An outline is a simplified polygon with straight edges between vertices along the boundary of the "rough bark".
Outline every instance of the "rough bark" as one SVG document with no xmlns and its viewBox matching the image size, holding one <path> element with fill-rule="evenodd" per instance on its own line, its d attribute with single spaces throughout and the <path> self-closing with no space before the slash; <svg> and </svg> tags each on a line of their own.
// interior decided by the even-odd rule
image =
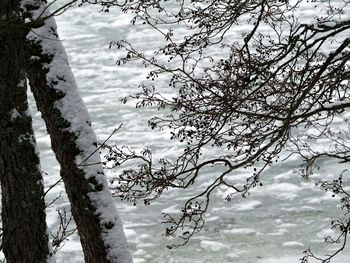
<svg viewBox="0 0 350 263">
<path fill-rule="evenodd" d="M 3 250 L 7 262 L 12 263 L 47 262 L 49 253 L 44 197 L 44 192 L 38 156 L 35 149 L 35 140 L 32 128 L 32 121 L 28 109 L 24 68 L 24 50 L 25 34 L 19 14 L 19 1 L 13 0 L 0 0 L 0 7 L 0 60 L 0 174 L 2 201 L 2 213 L 3 235 L 2 240 Z M 7 31 L 1 30 L 10 24 L 12 29 Z"/>
<path fill-rule="evenodd" d="M 28 55 L 27 62 L 28 79 L 37 104 L 38 110 L 41 112 L 51 138 L 51 146 L 61 167 L 60 173 L 65 185 L 66 191 L 71 204 L 72 214 L 77 226 L 86 262 L 91 263 L 107 262 L 130 263 L 132 259 L 128 251 L 123 229 L 108 187 L 101 164 L 86 166 L 79 165 L 88 157 L 87 163 L 100 163 L 98 153 L 92 154 L 96 149 L 96 139 L 91 127 L 89 117 L 76 89 L 76 84 L 68 63 L 65 51 L 58 37 L 54 18 L 46 19 L 44 26 L 35 30 L 34 34 L 29 34 L 27 38 L 26 51 Z M 26 17 L 33 19 L 45 9 L 44 1 L 30 1 L 26 0 Z M 49 15 L 46 11 L 43 15 Z"/>
</svg>

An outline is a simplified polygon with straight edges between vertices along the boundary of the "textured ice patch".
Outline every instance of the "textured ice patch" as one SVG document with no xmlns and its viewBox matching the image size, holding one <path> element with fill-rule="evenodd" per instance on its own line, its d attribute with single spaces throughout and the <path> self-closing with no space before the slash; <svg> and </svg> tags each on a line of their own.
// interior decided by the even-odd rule
<svg viewBox="0 0 350 263">
<path fill-rule="evenodd" d="M 251 201 L 244 202 L 237 204 L 233 205 L 230 209 L 229 207 L 230 210 L 239 211 L 248 211 L 256 209 L 262 206 L 262 202 L 261 201 L 253 200 Z M 224 208 L 220 207 L 217 207 L 212 209 L 212 212 L 217 212 L 222 210 Z"/>
<path fill-rule="evenodd" d="M 289 257 L 279 257 L 271 258 L 259 259 L 258 258 L 257 263 L 287 263 L 298 262 L 300 261 L 300 257 L 296 256 L 290 257 L 292 256 L 287 256 Z"/>
<path fill-rule="evenodd" d="M 285 234 L 290 232 L 286 229 L 284 228 L 280 228 L 276 231 L 271 233 L 266 234 L 272 236 L 283 236 Z"/>
<path fill-rule="evenodd" d="M 316 234 L 317 237 L 323 239 L 329 236 L 335 238 L 335 233 L 332 229 L 328 228 L 326 228 L 322 230 Z"/>
<path fill-rule="evenodd" d="M 175 214 L 179 213 L 180 209 L 179 209 L 178 205 L 175 205 L 171 206 L 162 210 L 162 213 L 167 214 Z"/>
<path fill-rule="evenodd" d="M 135 258 L 134 261 L 134 263 L 142 263 L 146 262 L 146 260 L 141 258 Z"/>
<path fill-rule="evenodd" d="M 260 189 L 260 190 L 264 189 L 260 193 L 264 192 L 264 194 L 267 194 L 274 197 L 275 198 L 281 200 L 292 200 L 298 197 L 298 193 L 302 190 L 300 186 L 290 183 L 277 183 L 275 184 L 269 185 L 264 188 Z"/>
<path fill-rule="evenodd" d="M 223 250 L 228 248 L 227 246 L 219 242 L 210 241 L 206 240 L 202 240 L 204 241 L 201 241 L 200 246 L 204 249 L 209 251 L 213 251 L 215 252 Z"/>
<path fill-rule="evenodd" d="M 236 228 L 232 229 L 228 229 L 223 231 L 223 233 L 231 235 L 255 235 L 259 234 L 259 232 L 253 229 L 247 228 Z"/>
<path fill-rule="evenodd" d="M 297 224 L 289 223 L 285 223 L 278 225 L 277 228 L 285 228 L 298 227 L 298 225 Z"/>
<path fill-rule="evenodd" d="M 284 247 L 289 247 L 298 248 L 302 248 L 306 246 L 303 243 L 295 241 L 288 241 L 290 242 L 285 242 L 281 245 Z"/>
<path fill-rule="evenodd" d="M 242 203 L 238 205 L 237 206 L 236 210 L 239 211 L 246 211 L 253 210 L 262 206 L 262 202 L 261 201 L 253 200 L 255 201 L 250 201 L 243 203 Z"/>
<path fill-rule="evenodd" d="M 137 237 L 137 235 L 135 231 L 131 229 L 126 229 L 125 227 L 124 231 L 125 235 L 127 238 L 127 239 L 131 241 L 136 239 Z"/>
<path fill-rule="evenodd" d="M 292 170 L 290 170 L 284 173 L 282 173 L 274 177 L 274 179 L 276 182 L 285 181 L 290 179 L 295 176 L 295 172 Z"/>
</svg>

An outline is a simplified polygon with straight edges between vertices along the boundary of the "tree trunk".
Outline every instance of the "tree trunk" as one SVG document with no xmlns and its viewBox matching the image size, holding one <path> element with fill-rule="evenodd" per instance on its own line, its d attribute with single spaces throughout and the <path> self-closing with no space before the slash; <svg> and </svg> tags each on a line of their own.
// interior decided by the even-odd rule
<svg viewBox="0 0 350 263">
<path fill-rule="evenodd" d="M 19 12 L 19 1 L 13 0 L 0 0 L 0 7 L 0 134 L 0 175 L 2 199 L 2 213 L 3 235 L 2 239 L 3 251 L 8 263 L 30 263 L 47 262 L 49 254 L 48 239 L 46 223 L 44 195 L 44 191 L 38 156 L 35 149 L 35 139 L 33 134 L 31 117 L 29 113 L 26 92 L 26 83 L 24 69 L 24 50 L 25 34 Z"/>
<path fill-rule="evenodd" d="M 60 173 L 64 182 L 67 194 L 71 204 L 72 214 L 77 226 L 86 262 L 91 263 L 107 262 L 130 263 L 132 259 L 128 249 L 121 222 L 112 199 L 100 161 L 99 155 L 96 151 L 96 138 L 93 132 L 88 114 L 78 93 L 75 81 L 69 65 L 65 51 L 58 37 L 55 22 L 53 17 L 46 20 L 44 26 L 35 30 L 27 36 L 26 51 L 28 55 L 27 68 L 30 85 L 38 107 L 46 124 L 48 132 L 51 137 L 52 148 L 61 167 Z M 26 17 L 34 19 L 46 8 L 44 1 L 38 0 L 27 1 Z M 82 166 L 88 163 L 98 163 L 90 166 Z M 44 10 L 44 16 L 49 16 L 48 12 Z"/>
</svg>

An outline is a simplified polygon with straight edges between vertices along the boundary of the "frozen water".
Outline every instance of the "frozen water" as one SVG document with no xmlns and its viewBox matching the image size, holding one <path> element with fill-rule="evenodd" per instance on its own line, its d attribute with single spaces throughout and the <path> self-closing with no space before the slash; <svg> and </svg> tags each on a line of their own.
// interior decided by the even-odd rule
<svg viewBox="0 0 350 263">
<path fill-rule="evenodd" d="M 339 211 L 335 208 L 337 201 L 315 187 L 313 182 L 305 182 L 294 170 L 300 165 L 297 160 L 290 160 L 266 170 L 264 178 L 264 186 L 254 190 L 249 198 L 243 199 L 238 196 L 234 197 L 231 202 L 224 202 L 223 197 L 228 194 L 224 189 L 217 191 L 209 211 L 207 225 L 186 246 L 175 250 L 167 250 L 165 246 L 170 242 L 163 236 L 162 211 L 173 212 L 181 206 L 186 197 L 192 194 L 188 191 L 171 191 L 148 207 L 141 205 L 134 207 L 116 200 L 116 204 L 123 220 L 129 244 L 136 262 L 203 263 L 207 262 L 226 263 L 232 262 L 241 263 L 285 263 L 298 262 L 303 250 L 310 246 L 317 252 L 327 253 L 335 247 L 323 244 L 323 237 L 327 235 L 331 219 L 335 217 Z M 115 62 L 119 55 L 117 51 L 108 49 L 108 43 L 113 40 L 124 39 L 134 42 L 137 46 L 150 51 L 158 46 L 157 42 L 158 36 L 139 26 L 131 27 L 129 17 L 113 9 L 108 14 L 100 12 L 98 7 L 73 8 L 60 16 L 56 17 L 60 35 L 66 48 L 75 77 L 84 101 L 91 115 L 93 126 L 100 141 L 104 140 L 120 123 L 124 123 L 123 129 L 111 140 L 121 145 L 126 144 L 138 148 L 146 146 L 153 148 L 159 156 L 163 154 L 175 154 L 180 148 L 168 142 L 169 135 L 165 133 L 156 133 L 147 128 L 147 120 L 156 112 L 151 109 L 136 110 L 133 103 L 121 104 L 120 99 L 135 92 L 138 84 L 142 81 L 147 73 L 144 68 L 131 64 L 125 67 L 116 67 Z M 35 110 L 33 99 L 31 103 L 42 164 L 42 169 L 49 174 L 45 177 L 45 185 L 50 185 L 58 179 L 59 168 L 49 147 L 50 142 L 39 114 Z M 58 263 L 69 262 L 84 262 L 77 237 L 73 237 L 58 253 L 56 259 Z M 70 207 L 65 196 L 48 209 L 48 223 L 50 228 L 54 228 L 57 223 L 55 208 Z M 327 169 L 319 170 L 314 179 L 329 178 L 344 167 L 336 166 L 332 163 L 327 163 Z M 335 260 L 336 263 L 345 263 L 350 261 L 350 250 Z M 61 185 L 50 193 L 47 199 L 52 199 L 65 188 Z M 313 17 L 312 13 L 303 10 L 305 16 Z M 206 184 L 206 179 L 202 178 L 199 183 Z M 111 176 L 114 171 L 107 171 Z"/>
</svg>

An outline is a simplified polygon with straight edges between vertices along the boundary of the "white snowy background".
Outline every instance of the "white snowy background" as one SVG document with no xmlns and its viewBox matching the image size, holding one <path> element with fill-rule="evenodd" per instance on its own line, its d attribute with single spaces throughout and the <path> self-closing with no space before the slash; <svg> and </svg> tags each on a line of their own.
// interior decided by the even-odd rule
<svg viewBox="0 0 350 263">
<path fill-rule="evenodd" d="M 163 236 L 165 226 L 161 224 L 163 211 L 171 212 L 179 210 L 185 199 L 191 195 L 190 191 L 171 191 L 161 198 L 145 208 L 142 203 L 136 206 L 115 200 L 124 224 L 125 230 L 135 263 L 147 262 L 152 263 L 203 263 L 207 262 L 224 263 L 234 262 L 241 263 L 287 263 L 298 262 L 303 250 L 310 246 L 315 252 L 322 254 L 333 251 L 337 247 L 324 244 L 323 238 L 330 233 L 330 221 L 339 215 L 338 200 L 313 185 L 317 180 L 331 178 L 346 167 L 325 160 L 323 167 L 308 181 L 303 180 L 297 172 L 301 165 L 297 159 L 290 159 L 282 163 L 278 163 L 266 171 L 262 180 L 265 185 L 253 191 L 250 197 L 244 199 L 237 195 L 230 203 L 224 200 L 225 192 L 219 189 L 215 194 L 207 218 L 207 222 L 203 230 L 198 234 L 184 247 L 170 251 L 165 246 L 172 242 Z M 79 8 L 75 7 L 57 17 L 58 31 L 69 56 L 71 66 L 80 90 L 81 95 L 91 115 L 94 129 L 101 143 L 118 125 L 123 123 L 123 129 L 111 139 L 110 143 L 129 145 L 136 148 L 149 147 L 159 156 L 173 154 L 181 150 L 178 146 L 169 141 L 169 134 L 151 131 L 147 126 L 147 120 L 156 113 L 156 109 L 136 109 L 133 103 L 123 104 L 120 101 L 123 97 L 135 93 L 138 85 L 144 80 L 148 70 L 141 66 L 131 65 L 117 67 L 115 63 L 119 55 L 117 50 L 109 50 L 108 45 L 111 40 L 126 39 L 144 50 L 152 51 L 159 46 L 161 38 L 145 27 L 131 25 L 129 16 L 124 15 L 116 8 L 107 13 L 99 12 L 99 7 L 90 6 Z M 32 97 L 29 98 L 34 118 L 34 127 L 40 151 L 42 169 L 46 172 L 44 185 L 48 186 L 59 180 L 59 167 L 50 149 L 50 140 L 46 132 L 46 128 L 37 111 Z M 74 236 L 69 240 L 56 257 L 57 263 L 70 262 L 84 262 L 78 238 Z M 64 195 L 54 204 L 48 208 L 48 225 L 53 231 L 58 223 L 56 209 L 66 207 L 69 211 L 69 203 Z M 350 263 L 350 248 L 335 259 L 335 263 Z M 62 184 L 50 191 L 46 202 L 49 202 L 65 189 Z M 313 18 L 312 10 L 303 10 L 303 16 Z M 205 184 L 208 174 L 200 178 L 200 184 Z M 339 117 L 337 121 L 339 126 L 346 125 Z M 109 169 L 108 176 L 113 176 L 114 171 Z"/>
</svg>

